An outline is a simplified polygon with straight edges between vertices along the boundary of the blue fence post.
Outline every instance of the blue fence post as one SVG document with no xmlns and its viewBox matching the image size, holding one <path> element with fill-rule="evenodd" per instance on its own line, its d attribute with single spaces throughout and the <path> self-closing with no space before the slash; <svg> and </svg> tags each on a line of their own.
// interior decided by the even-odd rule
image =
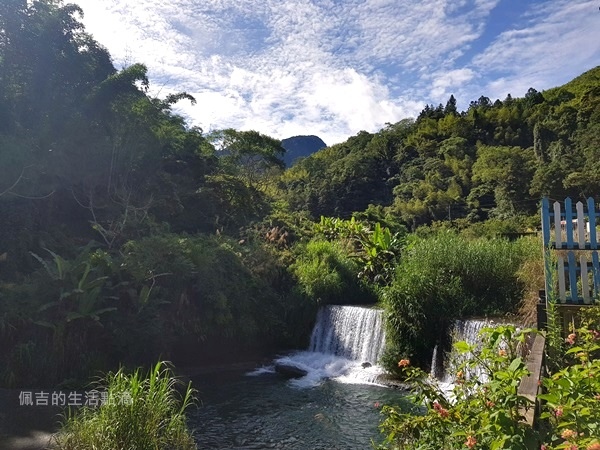
<svg viewBox="0 0 600 450">
<path fill-rule="evenodd" d="M 592 266 L 593 288 L 593 299 L 597 299 L 600 292 L 600 263 L 598 255 L 598 248 L 596 230 L 596 220 L 595 203 L 592 197 L 587 199 L 588 212 L 589 234 L 590 248 L 592 251 Z"/>
</svg>

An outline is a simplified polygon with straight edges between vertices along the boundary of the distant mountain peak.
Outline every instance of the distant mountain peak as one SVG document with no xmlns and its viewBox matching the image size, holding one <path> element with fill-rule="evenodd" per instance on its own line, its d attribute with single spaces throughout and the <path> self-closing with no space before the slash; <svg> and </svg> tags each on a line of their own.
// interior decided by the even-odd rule
<svg viewBox="0 0 600 450">
<path fill-rule="evenodd" d="M 327 147 L 326 143 L 320 138 L 314 135 L 301 135 L 299 136 L 295 136 L 281 140 L 281 143 L 286 152 L 283 158 L 287 168 L 291 166 L 300 158 L 303 158 L 308 156 L 323 148 Z"/>
</svg>

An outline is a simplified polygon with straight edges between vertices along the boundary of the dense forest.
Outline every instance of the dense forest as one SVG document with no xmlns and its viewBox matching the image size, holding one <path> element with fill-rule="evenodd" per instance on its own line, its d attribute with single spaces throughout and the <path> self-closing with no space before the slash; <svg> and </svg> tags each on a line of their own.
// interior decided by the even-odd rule
<svg viewBox="0 0 600 450">
<path fill-rule="evenodd" d="M 177 102 L 196 102 L 185 91 L 162 99 L 150 96 L 147 69 L 142 63 L 116 70 L 108 52 L 84 30 L 79 7 L 52 0 L 0 2 L 0 339 L 0 384 L 34 386 L 85 379 L 97 370 L 156 361 L 159 355 L 176 361 L 209 360 L 304 346 L 319 304 L 383 302 L 389 310 L 390 360 L 424 351 L 440 337 L 419 338 L 429 318 L 423 309 L 419 318 L 405 316 L 427 306 L 411 306 L 402 299 L 407 292 L 422 292 L 419 284 L 403 285 L 409 274 L 423 273 L 417 264 L 430 249 L 470 251 L 475 264 L 494 266 L 505 289 L 492 291 L 479 283 L 449 284 L 441 272 L 435 284 L 449 286 L 444 293 L 430 291 L 431 302 L 446 298 L 443 316 L 517 310 L 523 293 L 516 271 L 536 249 L 526 242 L 513 246 L 504 240 L 490 240 L 488 251 L 474 244 L 474 237 L 522 232 L 536 227 L 540 196 L 577 198 L 600 195 L 600 66 L 562 86 L 542 92 L 531 88 L 523 98 L 490 99 L 482 96 L 461 113 L 453 96 L 443 105 L 427 105 L 417 118 L 389 124 L 377 133 L 362 132 L 343 143 L 322 149 L 285 170 L 282 142 L 258 132 L 226 129 L 209 133 L 190 126 L 171 110 Z M 433 267 L 449 263 L 451 257 L 428 260 Z M 486 298 L 482 309 L 472 299 Z"/>
<path fill-rule="evenodd" d="M 461 219 L 471 223 L 491 218 L 504 219 L 533 214 L 542 195 L 560 199 L 570 195 L 575 198 L 597 195 L 599 191 L 597 162 L 600 140 L 600 68 L 595 68 L 563 86 L 543 92 L 530 88 L 524 98 L 513 98 L 510 94 L 503 100 L 492 100 L 484 96 L 471 102 L 467 111 L 457 112 L 455 97 L 451 96 L 445 105 L 427 105 L 415 120 L 407 119 L 391 125 L 374 134 L 362 132 L 341 144 L 335 145 L 303 161 L 284 174 L 281 179 L 287 198 L 292 208 L 309 211 L 314 218 L 320 215 L 338 215 L 346 218 L 358 211 L 383 212 L 397 218 L 412 229 L 435 221 Z"/>
</svg>

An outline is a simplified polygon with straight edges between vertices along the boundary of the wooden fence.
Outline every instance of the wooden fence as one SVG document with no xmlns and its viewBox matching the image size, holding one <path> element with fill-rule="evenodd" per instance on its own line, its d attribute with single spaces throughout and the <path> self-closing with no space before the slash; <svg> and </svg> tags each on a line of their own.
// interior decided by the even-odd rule
<svg viewBox="0 0 600 450">
<path fill-rule="evenodd" d="M 546 295 L 558 294 L 557 299 L 562 304 L 591 304 L 594 299 L 600 298 L 600 265 L 598 253 L 598 241 L 596 228 L 597 218 L 594 200 L 588 197 L 585 205 L 581 202 L 577 202 L 574 209 L 570 198 L 566 198 L 563 205 L 558 201 L 553 203 L 551 209 L 549 199 L 543 198 L 541 209 L 543 242 L 546 250 L 545 256 Z"/>
</svg>

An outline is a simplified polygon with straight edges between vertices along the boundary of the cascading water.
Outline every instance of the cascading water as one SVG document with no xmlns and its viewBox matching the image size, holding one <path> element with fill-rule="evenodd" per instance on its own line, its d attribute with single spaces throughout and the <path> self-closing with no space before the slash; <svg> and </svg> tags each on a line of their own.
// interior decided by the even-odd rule
<svg viewBox="0 0 600 450">
<path fill-rule="evenodd" d="M 452 383 L 454 380 L 454 375 L 458 366 L 472 355 L 467 354 L 460 354 L 455 351 L 453 347 L 447 358 L 440 358 L 438 354 L 439 349 L 436 345 L 432 360 L 432 369 L 431 374 L 444 383 Z M 486 319 L 470 319 L 468 320 L 459 320 L 455 321 L 452 333 L 452 347 L 457 342 L 464 341 L 471 345 L 477 345 L 480 341 L 479 333 L 483 328 L 493 326 L 495 321 Z M 440 359 L 444 360 L 442 369 L 439 368 Z"/>
<path fill-rule="evenodd" d="M 314 326 L 308 351 L 298 352 L 275 360 L 275 364 L 295 367 L 307 373 L 304 377 L 291 380 L 291 384 L 301 387 L 315 386 L 325 379 L 334 379 L 341 382 L 374 384 L 383 370 L 377 363 L 383 351 L 385 341 L 382 310 L 364 307 L 331 305 L 320 309 Z M 274 368 L 266 368 L 253 373 L 258 374 L 266 370 L 270 372 Z"/>
<path fill-rule="evenodd" d="M 309 351 L 342 356 L 352 360 L 375 364 L 380 357 L 384 346 L 384 335 L 382 311 L 377 309 L 347 306 L 328 306 L 319 310 L 316 323 L 311 336 Z"/>
</svg>

